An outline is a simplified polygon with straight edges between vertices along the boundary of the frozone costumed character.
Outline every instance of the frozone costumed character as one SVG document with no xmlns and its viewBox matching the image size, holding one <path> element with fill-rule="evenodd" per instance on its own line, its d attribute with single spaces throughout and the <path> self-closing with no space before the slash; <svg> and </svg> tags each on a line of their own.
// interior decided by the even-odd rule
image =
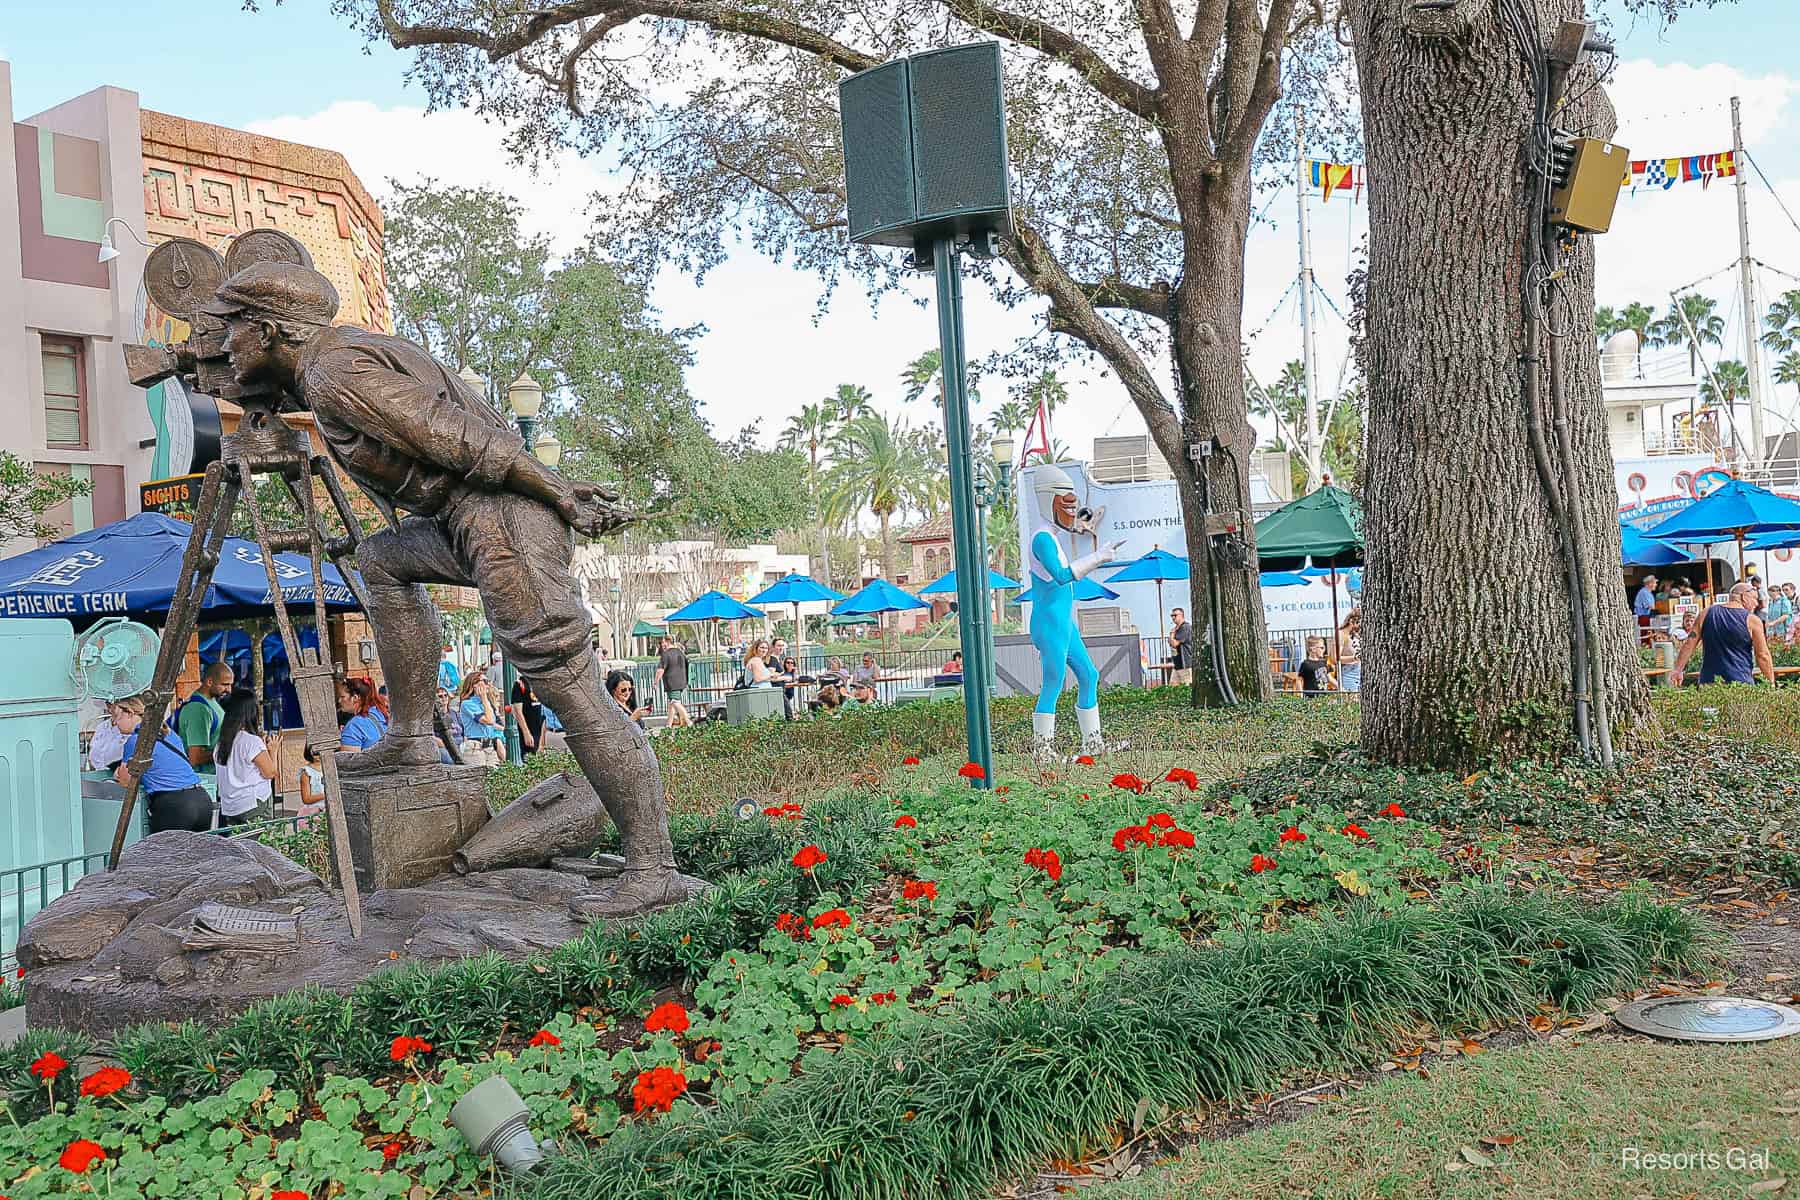
<svg viewBox="0 0 1800 1200">
<path fill-rule="evenodd" d="M 1035 499 L 1030 543 L 1031 606 L 1029 634 L 1041 660 L 1041 686 L 1033 718 L 1034 750 L 1040 757 L 1054 754 L 1056 708 L 1066 672 L 1073 670 L 1077 684 L 1076 715 L 1081 737 L 1081 754 L 1099 754 L 1107 749 L 1101 734 L 1097 695 L 1099 675 L 1081 636 L 1074 617 L 1075 583 L 1099 567 L 1114 560 L 1123 541 L 1098 546 L 1093 552 L 1078 558 L 1073 551 L 1076 533 L 1091 534 L 1097 519 L 1080 508 L 1072 479 L 1058 467 L 1047 465 L 1036 468 L 1031 481 Z"/>
<path fill-rule="evenodd" d="M 627 916 L 686 898 L 703 885 L 676 872 L 660 772 L 645 736 L 608 696 L 588 638 L 591 620 L 570 571 L 574 529 L 593 537 L 631 520 L 608 489 L 567 479 L 539 463 L 503 415 L 428 352 L 404 338 L 331 323 L 339 298 L 326 277 L 303 265 L 262 262 L 227 278 L 204 311 L 227 322 L 226 349 L 238 383 L 276 386 L 311 415 L 333 461 L 388 515 L 390 527 L 364 538 L 355 555 L 367 589 L 377 649 L 390 692 L 391 724 L 376 744 L 342 761 L 345 774 L 438 762 L 432 715 L 442 631 L 425 583 L 478 587 L 496 645 L 563 722 L 568 745 L 620 833 L 627 867 L 617 887 L 589 907 L 595 917 Z"/>
</svg>

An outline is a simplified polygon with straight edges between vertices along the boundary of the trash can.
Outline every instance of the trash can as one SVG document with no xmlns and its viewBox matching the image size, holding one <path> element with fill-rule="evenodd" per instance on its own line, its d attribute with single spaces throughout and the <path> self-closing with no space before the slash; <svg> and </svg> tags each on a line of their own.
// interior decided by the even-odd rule
<svg viewBox="0 0 1800 1200">
<path fill-rule="evenodd" d="M 744 724 L 756 720 L 780 717 L 783 713 L 784 690 L 780 687 L 757 686 L 728 692 L 725 696 L 727 722 L 734 725 Z"/>
</svg>

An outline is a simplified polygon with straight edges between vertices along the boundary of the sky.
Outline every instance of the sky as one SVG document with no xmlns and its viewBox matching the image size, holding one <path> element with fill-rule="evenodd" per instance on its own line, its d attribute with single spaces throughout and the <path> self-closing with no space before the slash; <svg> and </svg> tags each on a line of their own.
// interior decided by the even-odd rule
<svg viewBox="0 0 1800 1200">
<path fill-rule="evenodd" d="M 589 198 L 611 187 L 603 163 L 566 154 L 533 174 L 513 164 L 501 147 L 502 133 L 465 111 L 426 113 L 423 91 L 405 81 L 408 57 L 385 47 L 369 48 L 318 0 L 288 0 L 249 14 L 234 0 L 80 0 L 81 21 L 70 22 L 68 6 L 1 0 L 0 57 L 12 62 L 15 116 L 22 118 L 103 83 L 135 90 L 145 107 L 339 150 L 378 198 L 391 178 L 500 186 L 521 196 L 530 226 L 569 249 L 590 231 Z M 936 418 L 929 402 L 906 411 L 898 379 L 902 365 L 937 342 L 928 276 L 918 278 L 911 297 L 889 297 L 874 307 L 856 285 L 842 287 L 823 318 L 817 314 L 818 280 L 739 246 L 702 286 L 671 269 L 658 278 L 651 297 L 669 325 L 705 324 L 688 382 L 716 431 L 724 436 L 755 420 L 768 444 L 788 416 L 847 381 L 869 386 L 879 406 L 916 424 Z M 1621 119 L 1616 140 L 1640 158 L 1710 153 L 1730 147 L 1729 97 L 1742 96 L 1745 142 L 1786 207 L 1751 173 L 1748 197 L 1754 256 L 1769 266 L 1758 278 L 1762 305 L 1800 282 L 1800 188 L 1800 81 L 1790 50 L 1800 42 L 1800 5 L 1790 0 L 1743 0 L 1686 14 L 1666 29 L 1647 21 L 1618 23 L 1619 66 L 1607 88 Z M 1598 302 L 1666 306 L 1670 291 L 1698 281 L 1737 325 L 1737 222 L 1733 188 L 1692 183 L 1622 195 L 1612 231 L 1598 240 Z M 1253 373 L 1267 381 L 1298 353 L 1296 201 L 1291 186 L 1257 199 L 1267 209 L 1248 240 L 1244 323 Z M 1320 290 L 1318 338 L 1321 393 L 1334 391 L 1345 367 L 1345 277 L 1366 222 L 1366 204 L 1310 200 L 1314 269 Z M 1099 368 L 1073 365 L 1062 371 L 1073 401 L 1055 418 L 1055 437 L 1084 457 L 1094 436 L 1143 432 L 1143 425 L 1118 383 Z M 1005 310 L 972 281 L 965 290 L 971 359 L 1042 326 L 1042 309 Z M 1771 433 L 1796 420 L 1794 389 L 1775 403 Z M 1005 394 L 995 386 L 982 397 L 987 411 Z"/>
</svg>

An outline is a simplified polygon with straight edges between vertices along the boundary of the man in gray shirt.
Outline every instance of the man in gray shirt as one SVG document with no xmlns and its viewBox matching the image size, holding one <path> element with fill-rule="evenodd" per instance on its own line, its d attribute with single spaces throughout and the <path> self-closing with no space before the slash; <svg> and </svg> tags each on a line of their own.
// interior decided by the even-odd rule
<svg viewBox="0 0 1800 1200">
<path fill-rule="evenodd" d="M 1191 685 L 1191 656 L 1192 626 L 1188 623 L 1183 608 L 1174 608 L 1171 612 L 1171 626 L 1168 637 L 1172 669 L 1170 680 L 1172 685 Z"/>
</svg>

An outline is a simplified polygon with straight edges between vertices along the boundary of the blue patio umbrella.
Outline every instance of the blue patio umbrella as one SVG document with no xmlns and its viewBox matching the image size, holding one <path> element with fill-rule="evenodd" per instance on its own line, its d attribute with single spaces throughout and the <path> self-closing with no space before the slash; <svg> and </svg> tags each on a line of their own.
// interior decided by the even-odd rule
<svg viewBox="0 0 1800 1200">
<path fill-rule="evenodd" d="M 1279 588 L 1293 586 L 1303 586 L 1311 584 L 1313 580 L 1304 572 L 1262 572 L 1259 577 L 1259 583 L 1262 588 Z"/>
<path fill-rule="evenodd" d="M 1188 560 L 1153 547 L 1152 550 L 1129 563 L 1109 577 L 1108 583 L 1150 581 L 1156 584 L 1159 637 L 1166 637 L 1163 606 L 1162 585 L 1165 580 L 1187 580 L 1190 576 Z"/>
<path fill-rule="evenodd" d="M 837 616 L 868 615 L 930 608 L 929 603 L 905 592 L 883 579 L 877 578 L 852 595 L 835 606 L 832 611 Z"/>
<path fill-rule="evenodd" d="M 1098 600 L 1116 600 L 1120 598 L 1120 594 L 1087 576 L 1075 582 L 1074 600 L 1078 602 Z"/>
<path fill-rule="evenodd" d="M 1683 543 L 1711 543 L 1736 540 L 1739 551 L 1739 572 L 1744 570 L 1744 539 L 1751 535 L 1800 529 L 1800 503 L 1743 480 L 1733 479 L 1646 531 L 1651 539 Z"/>
<path fill-rule="evenodd" d="M 1755 537 L 1746 543 L 1746 550 L 1770 551 L 1800 547 L 1800 529 L 1763 534 Z"/>
<path fill-rule="evenodd" d="M 153 614 L 166 612 L 171 605 L 192 525 L 159 513 L 141 513 L 0 561 L 0 617 L 61 617 L 82 625 L 105 614 Z M 273 611 L 261 550 L 253 541 L 227 537 L 202 605 L 201 618 L 214 621 L 250 618 Z M 313 598 L 310 561 L 304 554 L 282 553 L 274 556 L 281 603 L 296 609 L 310 608 Z M 326 608 L 338 611 L 358 609 L 355 592 L 334 566 L 326 562 L 322 572 Z"/>
<path fill-rule="evenodd" d="M 1677 547 L 1650 537 L 1641 530 L 1629 524 L 1621 523 L 1621 556 L 1624 565 L 1647 566 L 1663 566 L 1692 560 L 1691 556 Z"/>
<path fill-rule="evenodd" d="M 800 620 L 799 607 L 801 603 L 820 601 L 842 601 L 844 595 L 820 583 L 808 575 L 791 573 L 751 598 L 751 603 L 767 604 L 790 603 L 794 608 L 796 655 L 804 640 L 804 627 Z"/>
<path fill-rule="evenodd" d="M 955 594 L 957 587 L 956 570 L 952 570 L 919 590 L 917 594 L 921 596 L 941 594 Z M 990 568 L 988 575 L 988 585 L 991 590 L 1016 590 L 1025 586 Z"/>
<path fill-rule="evenodd" d="M 665 624 L 680 622 L 694 623 L 707 622 L 715 623 L 721 620 L 738 620 L 765 616 L 761 610 L 751 608 L 727 594 L 717 590 L 710 590 L 665 617 Z"/>
</svg>

